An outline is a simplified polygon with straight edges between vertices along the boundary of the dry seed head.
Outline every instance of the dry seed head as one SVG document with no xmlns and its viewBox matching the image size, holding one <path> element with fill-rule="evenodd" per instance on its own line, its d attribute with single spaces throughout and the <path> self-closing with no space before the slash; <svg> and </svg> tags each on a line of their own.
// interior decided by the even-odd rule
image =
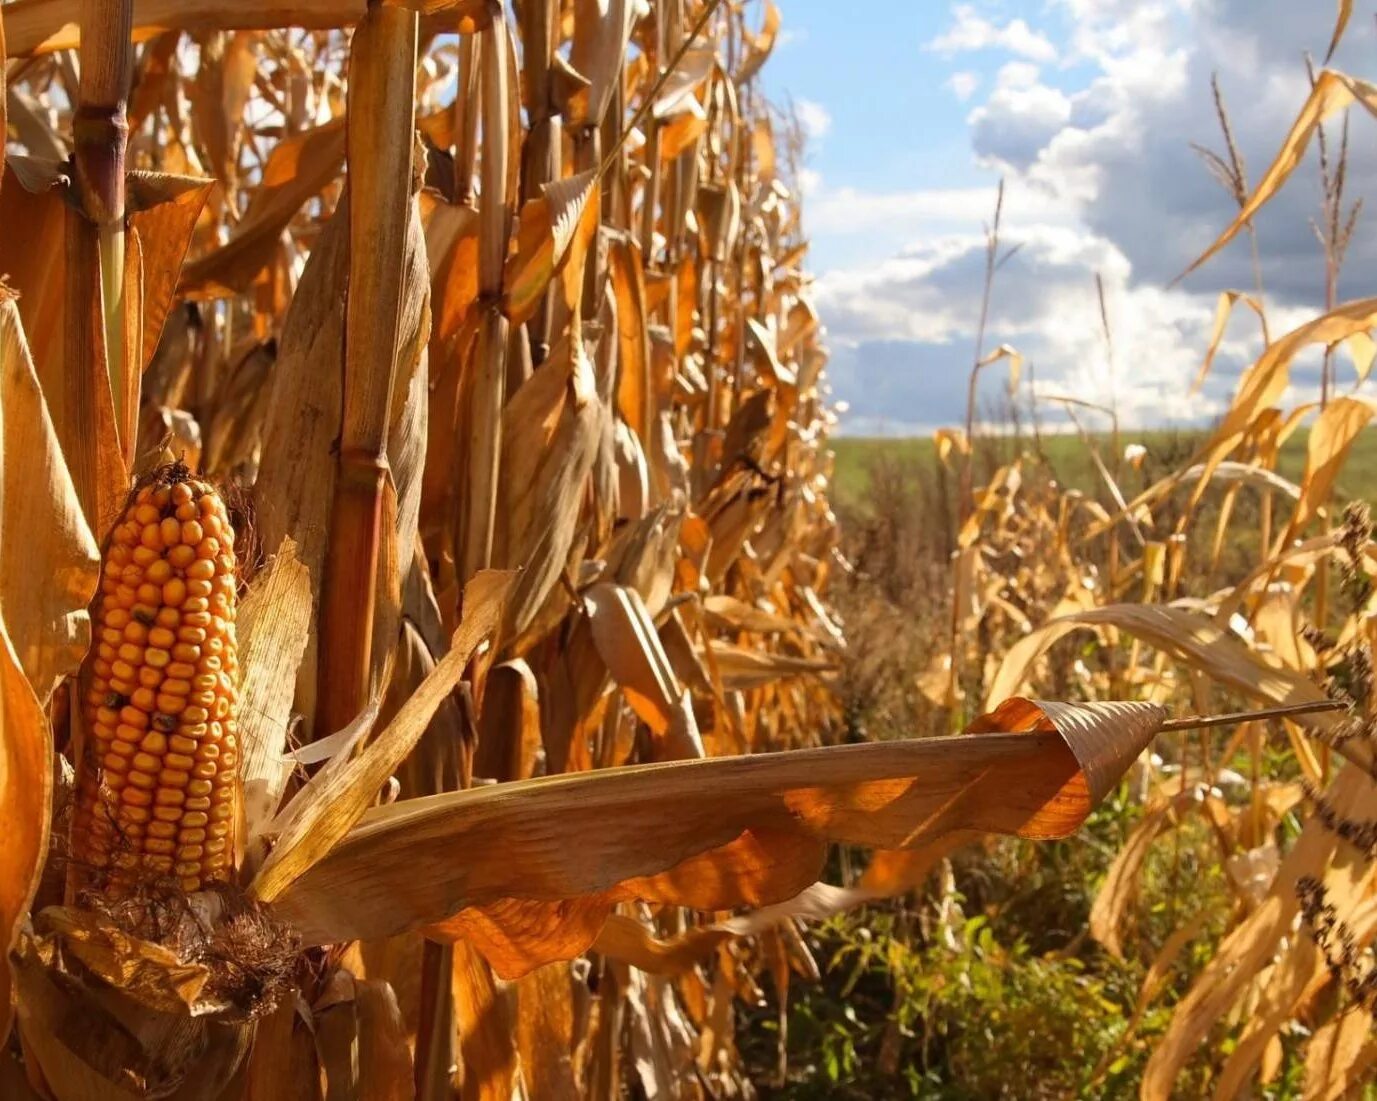
<svg viewBox="0 0 1377 1101">
<path fill-rule="evenodd" d="M 153 879 L 174 879 L 186 892 L 229 878 L 233 861 L 238 759 L 234 536 L 221 498 L 209 484 L 190 478 L 182 466 L 163 468 L 131 497 L 108 539 L 84 685 L 85 743 L 72 826 L 72 858 L 94 886 L 116 896 Z"/>
</svg>

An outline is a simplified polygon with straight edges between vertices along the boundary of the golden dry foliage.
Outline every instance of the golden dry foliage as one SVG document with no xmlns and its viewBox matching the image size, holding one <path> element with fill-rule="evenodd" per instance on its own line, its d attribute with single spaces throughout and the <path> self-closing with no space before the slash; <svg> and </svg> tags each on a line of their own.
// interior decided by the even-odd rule
<svg viewBox="0 0 1377 1101">
<path fill-rule="evenodd" d="M 1334 499 L 1337 480 L 1374 408 L 1362 395 L 1335 394 L 1328 357 L 1348 346 L 1359 384 L 1367 377 L 1377 299 L 1342 302 L 1269 342 L 1263 302 L 1239 290 L 1222 295 L 1198 383 L 1208 372 L 1233 308 L 1241 301 L 1262 319 L 1265 348 L 1239 381 L 1230 406 L 1190 458 L 1129 500 L 1119 489 L 1132 473 L 1118 455 L 1096 463 L 1109 505 L 1041 479 L 1024 482 L 1033 458 L 1014 459 L 972 495 L 951 573 L 952 647 L 940 649 L 916 683 L 934 706 L 951 708 L 972 695 L 991 706 L 1018 692 L 1051 688 L 1069 697 L 1135 699 L 1204 711 L 1240 701 L 1286 705 L 1337 697 L 1354 709 L 1347 718 L 1321 713 L 1243 724 L 1222 748 L 1206 740 L 1164 750 L 1170 773 L 1146 761 L 1137 783 L 1144 811 L 1110 868 L 1091 913 L 1090 934 L 1114 957 L 1149 952 L 1148 980 L 1119 1050 L 1145 1043 L 1136 1032 L 1186 945 L 1201 937 L 1207 914 L 1190 917 L 1159 947 L 1131 935 L 1141 871 L 1152 847 L 1194 817 L 1208 822 L 1234 903 L 1223 939 L 1172 1010 L 1169 1026 L 1151 1051 L 1140 1090 L 1145 1101 L 1180 1097 L 1187 1068 L 1220 1099 L 1250 1096 L 1281 1073 L 1283 1034 L 1303 1037 L 1304 1097 L 1341 1097 L 1373 1080 L 1377 922 L 1377 856 L 1372 809 L 1377 800 L 1377 744 L 1372 656 L 1377 546 L 1366 507 L 1339 508 Z M 1377 114 L 1377 88 L 1325 69 L 1257 189 L 1241 197 L 1238 217 L 1190 268 L 1199 268 L 1236 236 L 1297 168 L 1324 120 L 1355 103 Z M 1326 397 L 1319 403 L 1284 409 L 1292 363 L 1308 347 L 1326 353 Z M 1281 443 L 1310 416 L 1304 476 L 1297 486 L 1275 473 Z M 1221 550 L 1230 539 L 1258 547 L 1241 580 L 1221 582 Z M 940 461 L 971 466 L 976 448 L 953 428 L 938 432 Z M 1299 779 L 1282 782 L 1264 774 L 1268 746 L 1284 754 Z M 1246 532 L 1232 509 L 1242 493 L 1256 500 Z M 1252 775 L 1226 796 L 1219 777 L 1245 766 Z M 1093 640 L 1075 656 L 1059 642 L 1072 635 Z M 1199 531 L 1206 504 L 1215 505 L 1213 531 Z M 1335 40 L 1342 34 L 1352 6 L 1341 2 Z"/>
<path fill-rule="evenodd" d="M 1010 699 L 961 738 L 838 747 L 833 677 L 846 639 L 826 596 L 838 568 L 821 345 L 794 182 L 799 132 L 753 85 L 781 25 L 772 3 L 756 29 L 736 2 L 523 1 L 513 22 L 495 2 L 210 4 L 15 0 L 0 7 L 12 148 L 0 180 L 0 487 L 0 790 L 8 832 L 0 873 L 6 963 L 0 967 L 4 1085 L 46 1098 L 569 1097 L 744 1095 L 752 1090 L 733 1048 L 733 1005 L 765 967 L 785 992 L 790 968 L 818 975 L 794 922 L 912 889 L 947 851 L 984 833 L 1062 838 L 1080 826 L 1166 720 L 1157 703 L 1063 705 Z M 829 843 L 883 849 L 856 885 L 819 883 Z M 97 536 L 107 549 L 86 697 L 71 679 L 90 642 Z M 202 725 L 220 728 L 216 764 L 177 740 Z"/>
</svg>

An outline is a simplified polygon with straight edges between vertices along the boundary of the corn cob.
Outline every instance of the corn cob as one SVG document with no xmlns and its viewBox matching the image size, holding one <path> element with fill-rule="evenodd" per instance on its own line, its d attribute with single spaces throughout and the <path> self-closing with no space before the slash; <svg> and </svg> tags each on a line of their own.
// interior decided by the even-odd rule
<svg viewBox="0 0 1377 1101">
<path fill-rule="evenodd" d="M 94 619 L 95 647 L 89 658 L 84 709 L 86 740 L 72 824 L 72 855 L 78 874 L 116 898 L 138 883 L 174 878 L 188 892 L 228 878 L 233 863 L 237 784 L 237 669 L 234 538 L 222 501 L 209 484 L 188 478 L 184 467 L 166 467 L 134 494 L 110 536 L 104 556 L 100 597 Z"/>
</svg>

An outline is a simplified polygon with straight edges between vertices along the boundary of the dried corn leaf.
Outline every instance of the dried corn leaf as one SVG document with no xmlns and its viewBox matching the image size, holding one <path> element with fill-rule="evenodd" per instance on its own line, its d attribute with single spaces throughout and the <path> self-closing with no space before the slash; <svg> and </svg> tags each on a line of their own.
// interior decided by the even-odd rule
<svg viewBox="0 0 1377 1101">
<path fill-rule="evenodd" d="M 179 273 L 192 241 L 193 231 L 215 184 L 214 180 L 133 172 L 128 176 L 129 230 L 137 239 L 142 255 L 142 280 L 140 322 L 141 342 L 138 362 L 129 365 L 135 378 L 146 370 L 154 355 L 173 301 Z"/>
<path fill-rule="evenodd" d="M 1312 136 L 1325 119 L 1357 102 L 1377 115 L 1377 86 L 1330 70 L 1325 70 L 1318 74 L 1307 99 L 1276 157 L 1232 223 L 1216 241 L 1192 263 L 1184 274 L 1193 272 L 1224 248 L 1255 216 L 1280 189 L 1301 161 Z"/>
<path fill-rule="evenodd" d="M 313 942 L 375 937 L 442 920 L 467 906 L 486 906 L 504 899 L 559 901 L 606 894 L 633 880 L 646 896 L 668 901 L 688 895 L 705 908 L 777 902 L 805 886 L 771 897 L 751 885 L 797 880 L 789 865 L 815 876 L 823 842 L 832 840 L 890 848 L 918 846 L 943 833 L 973 829 L 1035 837 L 1061 836 L 1074 830 L 1151 737 L 1164 712 L 1151 704 L 1071 706 L 1011 701 L 976 729 L 1008 726 L 1030 733 L 828 748 L 752 758 L 723 758 L 601 770 L 590 774 L 550 777 L 394 804 L 368 812 L 349 836 L 280 895 L 279 910 Z M 749 866 L 743 869 L 708 855 L 732 847 Z M 790 855 L 782 866 L 771 861 L 759 838 Z M 684 875 L 681 865 L 697 859 L 701 876 Z M 754 833 L 756 840 L 742 848 L 743 831 Z M 453 846 L 462 845 L 464 859 L 455 860 Z"/>
<path fill-rule="evenodd" d="M 1322 410 L 1307 439 L 1307 457 L 1301 491 L 1294 514 L 1283 540 L 1283 545 L 1289 544 L 1325 505 L 1354 442 L 1377 411 L 1377 406 L 1365 398 L 1345 395 L 1334 399 Z"/>
<path fill-rule="evenodd" d="M 1325 55 L 1324 63 L 1327 65 L 1332 58 L 1352 16 L 1353 8 L 1353 0 L 1338 0 L 1338 12 L 1333 33 Z"/>
<path fill-rule="evenodd" d="M 515 637 L 529 627 L 560 578 L 575 537 L 582 500 L 582 487 L 592 467 L 605 413 L 595 393 L 590 363 L 580 347 L 571 347 L 535 373 L 506 405 L 502 420 L 504 464 L 498 499 L 498 525 L 492 561 L 501 568 L 521 570 L 508 606 L 507 638 Z"/>
<path fill-rule="evenodd" d="M 1033 663 L 1057 641 L 1078 628 L 1117 627 L 1232 688 L 1259 699 L 1278 704 L 1313 702 L 1327 697 L 1301 673 L 1268 665 L 1240 640 L 1212 620 L 1183 609 L 1158 605 L 1120 604 L 1081 611 L 1055 619 L 1032 632 L 1009 649 L 990 685 L 989 700 L 1016 691 L 1029 680 Z M 1323 730 L 1335 722 L 1331 714 L 1300 716 L 1297 721 Z"/>
<path fill-rule="evenodd" d="M 1259 302 L 1252 296 L 1240 291 L 1223 291 L 1218 298 L 1213 326 L 1206 353 L 1200 369 L 1191 387 L 1192 394 L 1199 391 L 1209 373 L 1221 343 L 1234 306 L 1241 300 L 1254 311 L 1263 327 L 1265 335 L 1265 315 Z"/>
<path fill-rule="evenodd" d="M 503 311 L 513 324 L 522 324 L 534 315 L 551 281 L 564 270 L 573 278 L 564 281 L 565 305 L 574 307 L 582 284 L 583 259 L 597 229 L 599 206 L 598 172 L 589 171 L 547 184 L 541 196 L 526 203 L 521 210 L 515 251 L 507 260 L 503 276 Z"/>
<path fill-rule="evenodd" d="M 635 590 L 605 583 L 592 587 L 584 597 L 594 646 L 633 709 L 655 734 L 656 760 L 690 759 L 703 756 L 703 750 L 685 693 L 678 683 L 642 599 Z"/>
<path fill-rule="evenodd" d="M 60 907 L 50 907 L 36 915 L 35 928 L 40 934 L 60 936 L 65 950 L 101 979 L 148 1006 L 166 1013 L 195 1015 L 225 1009 L 224 1003 L 202 999 L 211 974 L 205 965 L 184 963 L 172 949 L 130 935 L 96 912 Z"/>
<path fill-rule="evenodd" d="M 0 960 L 0 1037 L 8 1037 L 13 1005 L 10 954 L 16 944 L 20 927 L 37 890 L 47 848 L 52 796 L 52 737 L 46 716 L 14 653 L 0 607 L 0 819 L 7 823 L 5 844 L 0 852 L 0 935 L 3 939 L 4 956 Z"/>
<path fill-rule="evenodd" d="M 723 684 L 732 689 L 759 687 L 781 678 L 820 674 L 836 671 L 836 664 L 829 658 L 806 658 L 717 642 L 712 642 L 708 648 Z"/>
</svg>

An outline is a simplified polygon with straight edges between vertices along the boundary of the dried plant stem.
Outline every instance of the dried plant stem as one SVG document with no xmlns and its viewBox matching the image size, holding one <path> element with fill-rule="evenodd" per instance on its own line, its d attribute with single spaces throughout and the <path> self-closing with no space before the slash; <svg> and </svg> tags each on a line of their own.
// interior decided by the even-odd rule
<svg viewBox="0 0 1377 1101">
<path fill-rule="evenodd" d="M 455 161 L 457 201 L 470 205 L 474 203 L 474 182 L 477 154 L 479 100 L 479 72 L 482 40 L 479 34 L 467 33 L 460 36 L 459 52 L 460 84 L 454 107 L 457 138 Z"/>
<path fill-rule="evenodd" d="M 563 124 L 554 100 L 552 75 L 557 35 L 557 3 L 553 0 L 533 0 L 527 5 L 528 13 L 525 28 L 528 33 L 523 52 L 530 126 L 527 140 L 522 146 L 522 200 L 528 202 L 539 197 L 546 183 L 560 178 L 562 174 Z M 546 290 L 535 316 L 528 322 L 532 365 L 538 366 L 548 355 L 553 324 L 556 288 L 553 284 Z"/>
<path fill-rule="evenodd" d="M 965 437 L 968 445 L 962 471 L 959 510 L 959 523 L 964 524 L 972 509 L 974 445 L 973 437 L 978 378 L 983 365 L 985 339 L 995 273 L 999 265 L 999 238 L 1005 189 L 1002 178 L 998 186 L 993 220 L 986 232 L 986 253 L 981 305 L 977 326 L 975 351 L 972 368 L 969 374 L 965 421 Z"/>
<path fill-rule="evenodd" d="M 1323 700 L 1284 705 L 1252 711 L 1227 713 L 1213 716 L 1187 716 L 1168 720 L 1161 725 L 1159 733 L 1190 731 L 1269 719 L 1347 710 L 1348 704 L 1337 700 Z"/>
<path fill-rule="evenodd" d="M 74 122 L 76 180 L 83 213 L 98 227 L 105 345 L 117 423 L 126 438 L 132 433 L 125 391 L 123 352 L 124 343 L 125 159 L 128 134 L 126 107 L 132 60 L 131 32 L 133 11 L 132 0 L 92 0 L 85 9 L 83 27 L 81 99 Z"/>
<path fill-rule="evenodd" d="M 64 337 L 64 383 L 58 428 L 80 500 L 93 527 L 100 531 L 115 502 L 105 499 L 118 480 L 107 469 L 109 452 L 98 445 L 106 408 L 113 410 L 116 446 L 127 459 L 132 455 L 137 396 L 129 397 L 125 363 L 124 280 L 125 155 L 127 140 L 126 105 L 132 61 L 132 0 L 94 0 L 83 10 L 82 77 L 73 127 L 77 210 L 67 216 L 67 313 Z"/>
<path fill-rule="evenodd" d="M 345 727 L 369 697 L 376 584 L 388 475 L 386 448 L 394 375 L 412 189 L 412 119 L 417 46 L 417 15 L 403 8 L 378 6 L 361 21 L 352 41 L 348 113 L 350 269 L 345 329 L 343 406 L 329 548 L 324 573 L 321 682 L 329 688 L 319 694 L 318 729 L 326 733 Z"/>
<path fill-rule="evenodd" d="M 456 560 L 461 584 L 491 563 L 501 460 L 501 418 L 506 390 L 507 320 L 500 310 L 503 270 L 510 228 L 508 104 L 512 91 L 508 77 L 508 29 L 505 18 L 495 17 L 482 33 L 480 94 L 482 123 L 481 192 L 479 208 L 479 307 L 483 312 L 477 345 L 475 369 L 468 403 L 467 454 Z"/>
</svg>

